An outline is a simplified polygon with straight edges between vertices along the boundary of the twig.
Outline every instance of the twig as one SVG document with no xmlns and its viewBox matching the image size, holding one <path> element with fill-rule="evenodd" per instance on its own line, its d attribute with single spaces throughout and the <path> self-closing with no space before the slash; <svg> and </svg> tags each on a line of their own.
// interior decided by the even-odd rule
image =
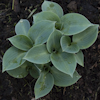
<svg viewBox="0 0 100 100">
<path fill-rule="evenodd" d="M 19 0 L 12 0 L 12 10 L 14 10 L 16 12 L 20 12 L 20 7 Z"/>
</svg>

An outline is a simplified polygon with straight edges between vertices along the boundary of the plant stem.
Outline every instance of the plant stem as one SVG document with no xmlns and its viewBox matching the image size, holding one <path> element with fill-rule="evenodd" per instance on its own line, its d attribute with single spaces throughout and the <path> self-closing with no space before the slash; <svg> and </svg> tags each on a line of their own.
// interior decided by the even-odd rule
<svg viewBox="0 0 100 100">
<path fill-rule="evenodd" d="M 15 0 L 12 0 L 12 10 L 14 10 L 14 4 Z"/>
</svg>

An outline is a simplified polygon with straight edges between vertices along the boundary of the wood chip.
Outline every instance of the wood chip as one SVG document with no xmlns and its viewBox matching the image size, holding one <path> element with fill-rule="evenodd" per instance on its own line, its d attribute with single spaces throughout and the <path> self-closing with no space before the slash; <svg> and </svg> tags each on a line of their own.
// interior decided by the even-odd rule
<svg viewBox="0 0 100 100">
<path fill-rule="evenodd" d="M 66 89 L 66 87 L 64 87 L 63 91 L 63 95 L 65 95 Z"/>
<path fill-rule="evenodd" d="M 15 0 L 14 3 L 14 11 L 18 13 L 19 11 L 20 13 L 20 7 L 19 0 Z M 13 3 L 13 0 L 12 1 Z"/>
<path fill-rule="evenodd" d="M 76 1 L 71 1 L 67 6 L 68 9 L 75 11 L 77 11 L 77 6 Z"/>
</svg>

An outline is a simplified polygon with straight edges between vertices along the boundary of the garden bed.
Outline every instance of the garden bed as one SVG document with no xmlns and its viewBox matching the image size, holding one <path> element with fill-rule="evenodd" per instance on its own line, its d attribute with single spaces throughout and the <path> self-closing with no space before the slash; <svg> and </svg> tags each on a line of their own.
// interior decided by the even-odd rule
<svg viewBox="0 0 100 100">
<path fill-rule="evenodd" d="M 34 98 L 34 84 L 36 80 L 34 80 L 29 74 L 26 78 L 20 79 L 16 79 L 8 75 L 6 72 L 2 73 L 2 59 L 3 55 L 5 52 L 11 45 L 9 41 L 6 39 L 8 38 L 16 34 L 14 28 L 16 24 L 21 18 L 23 19 L 27 19 L 28 15 L 30 14 L 30 10 L 37 8 L 37 10 L 35 13 L 39 12 L 41 11 L 41 7 L 40 7 L 43 1 L 44 0 L 20 0 L 20 8 L 18 12 L 12 10 L 11 8 L 12 0 L 0 0 L 0 100 L 32 100 L 30 99 Z M 64 88 L 54 86 L 53 90 L 46 96 L 38 100 L 100 100 L 100 33 L 95 43 L 89 48 L 83 51 L 85 59 L 85 67 L 77 66 L 77 70 L 82 77 L 81 78 L 78 82 L 71 86 Z M 61 5 L 64 10 L 65 15 L 67 13 L 74 12 L 79 13 L 83 15 L 93 23 L 95 24 L 99 24 L 100 26 L 100 1 L 98 0 L 51 0 Z M 31 16 L 28 20 L 31 22 L 32 22 L 32 18 Z"/>
</svg>

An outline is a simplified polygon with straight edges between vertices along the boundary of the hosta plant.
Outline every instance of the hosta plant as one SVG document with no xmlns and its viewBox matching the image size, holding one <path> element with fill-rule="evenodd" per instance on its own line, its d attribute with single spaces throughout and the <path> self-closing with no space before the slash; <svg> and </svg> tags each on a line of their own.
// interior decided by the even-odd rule
<svg viewBox="0 0 100 100">
<path fill-rule="evenodd" d="M 29 21 L 25 19 L 22 19 L 16 24 L 15 29 L 16 35 L 8 39 L 11 43 L 13 46 L 8 49 L 5 53 L 3 57 L 3 65 L 2 69 L 3 73 L 5 71 L 10 75 L 16 78 L 25 78 L 29 73 L 32 77 L 37 79 L 34 89 L 35 97 L 37 99 L 44 96 L 50 92 L 54 85 L 58 86 L 65 87 L 69 86 L 77 82 L 81 76 L 80 76 L 76 70 L 77 63 L 78 64 L 84 67 L 84 56 L 82 52 L 82 49 L 86 49 L 89 47 L 96 41 L 98 33 L 98 26 L 100 25 L 94 24 L 93 24 L 86 18 L 82 15 L 77 13 L 69 13 L 64 15 L 63 11 L 61 7 L 61 6 L 56 3 L 48 1 L 44 1 L 42 5 L 42 10 L 41 12 L 34 15 L 33 16 L 33 24 L 31 27 Z"/>
</svg>

